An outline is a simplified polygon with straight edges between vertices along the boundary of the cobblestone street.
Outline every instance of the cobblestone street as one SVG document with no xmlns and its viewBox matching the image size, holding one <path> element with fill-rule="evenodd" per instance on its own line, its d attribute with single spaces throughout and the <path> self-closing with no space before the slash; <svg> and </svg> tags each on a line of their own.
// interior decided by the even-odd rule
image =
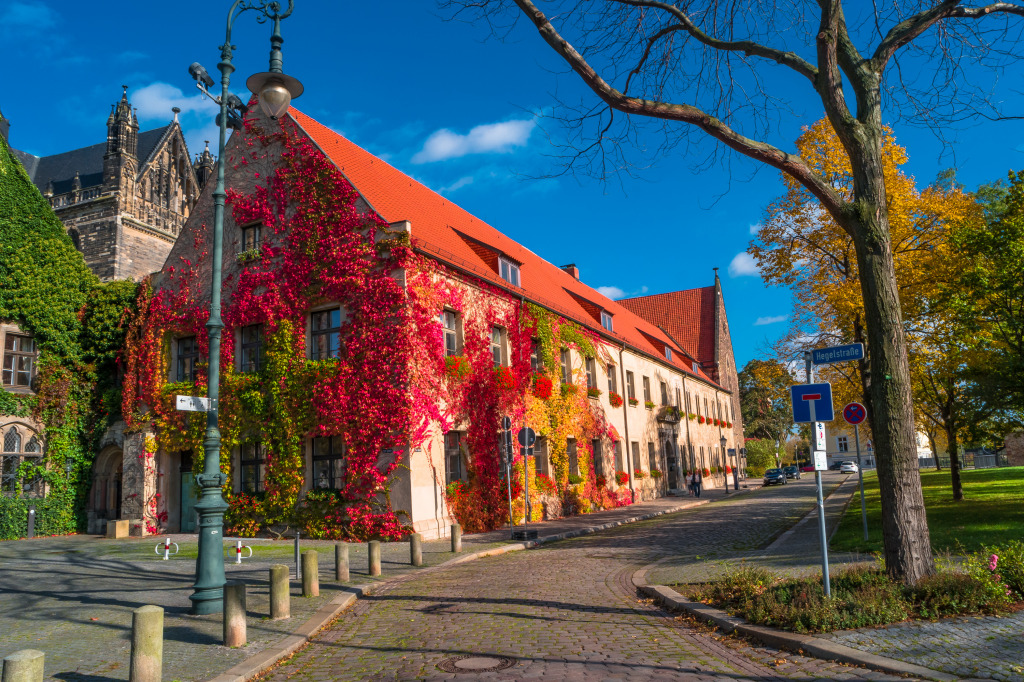
<svg viewBox="0 0 1024 682">
<path fill-rule="evenodd" d="M 311 644 L 264 678 L 271 680 L 532 679 L 569 680 L 836 679 L 900 679 L 862 669 L 797 656 L 727 638 L 674 617 L 637 598 L 631 578 L 634 571 L 671 551 L 711 555 L 760 546 L 808 511 L 813 503 L 813 484 L 805 483 L 760 491 L 675 514 L 532 550 L 478 560 L 403 579 L 359 602 Z M 469 676 L 444 672 L 437 667 L 445 659 L 457 655 L 506 656 L 517 661 L 511 668 Z"/>
</svg>

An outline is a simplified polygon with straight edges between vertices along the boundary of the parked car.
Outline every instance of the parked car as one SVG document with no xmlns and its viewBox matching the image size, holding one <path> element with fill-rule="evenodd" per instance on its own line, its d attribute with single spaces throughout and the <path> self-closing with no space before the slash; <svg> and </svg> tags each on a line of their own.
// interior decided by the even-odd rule
<svg viewBox="0 0 1024 682">
<path fill-rule="evenodd" d="M 801 473 L 799 468 L 795 466 L 788 466 L 783 468 L 783 472 L 785 473 L 787 479 L 801 479 Z"/>
<path fill-rule="evenodd" d="M 800 469 L 801 472 L 813 472 L 814 468 L 813 464 L 807 464 L 809 465 L 802 466 Z"/>
<path fill-rule="evenodd" d="M 769 469 L 764 473 L 763 485 L 766 486 L 774 484 L 783 484 L 787 483 L 787 478 L 782 469 L 776 468 Z"/>
<path fill-rule="evenodd" d="M 851 461 L 845 461 L 841 463 L 840 469 L 840 473 L 857 473 L 858 469 L 857 464 Z"/>
<path fill-rule="evenodd" d="M 841 466 L 845 462 L 837 461 L 829 465 L 828 469 L 831 471 L 836 471 L 840 470 Z"/>
</svg>

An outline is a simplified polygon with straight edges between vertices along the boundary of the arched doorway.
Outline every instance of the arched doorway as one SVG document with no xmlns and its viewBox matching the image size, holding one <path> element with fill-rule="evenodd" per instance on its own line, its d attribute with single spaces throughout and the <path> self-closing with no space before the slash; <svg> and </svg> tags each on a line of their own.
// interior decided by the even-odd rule
<svg viewBox="0 0 1024 682">
<path fill-rule="evenodd" d="M 92 484 L 90 495 L 90 507 L 88 511 L 89 525 L 89 533 L 104 533 L 107 521 L 121 518 L 123 463 L 123 453 L 120 447 L 110 446 L 101 451 L 94 466 Z"/>
</svg>

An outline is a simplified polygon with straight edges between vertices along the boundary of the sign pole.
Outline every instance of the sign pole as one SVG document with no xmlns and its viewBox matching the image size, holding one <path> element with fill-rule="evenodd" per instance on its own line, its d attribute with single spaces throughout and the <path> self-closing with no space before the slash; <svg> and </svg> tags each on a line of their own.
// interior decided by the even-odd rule
<svg viewBox="0 0 1024 682">
<path fill-rule="evenodd" d="M 522 457 L 524 464 L 524 531 L 527 529 L 530 512 L 529 487 L 529 456 L 528 458 L 529 448 L 524 447 L 522 450 Z"/>
<path fill-rule="evenodd" d="M 831 596 L 828 558 L 827 537 L 825 519 L 821 471 L 815 466 L 815 475 L 821 552 L 823 588 L 826 598 Z M 812 356 L 810 352 L 805 352 L 806 383 L 813 383 L 813 369 Z M 816 416 L 814 409 L 814 401 L 810 403 L 812 424 Z"/>
<path fill-rule="evenodd" d="M 867 541 L 869 538 L 866 509 L 863 476 L 863 471 L 861 457 L 861 452 L 859 440 L 859 425 L 855 425 L 855 442 L 857 458 L 862 514 L 862 520 L 864 540 Z"/>
</svg>

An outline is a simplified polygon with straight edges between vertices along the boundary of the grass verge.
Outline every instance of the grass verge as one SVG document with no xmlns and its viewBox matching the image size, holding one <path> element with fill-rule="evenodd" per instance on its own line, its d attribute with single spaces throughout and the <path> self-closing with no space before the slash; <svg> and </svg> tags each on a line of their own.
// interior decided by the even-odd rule
<svg viewBox="0 0 1024 682">
<path fill-rule="evenodd" d="M 965 500 L 953 502 L 949 471 L 922 471 L 921 477 L 932 547 L 935 553 L 977 551 L 987 546 L 999 545 L 1024 539 L 1024 467 L 969 470 L 961 472 Z M 859 493 L 855 494 L 830 544 L 830 550 L 869 553 L 882 551 L 881 528 L 881 506 L 877 478 L 873 472 L 865 472 L 864 482 L 870 540 L 863 540 Z"/>
</svg>

